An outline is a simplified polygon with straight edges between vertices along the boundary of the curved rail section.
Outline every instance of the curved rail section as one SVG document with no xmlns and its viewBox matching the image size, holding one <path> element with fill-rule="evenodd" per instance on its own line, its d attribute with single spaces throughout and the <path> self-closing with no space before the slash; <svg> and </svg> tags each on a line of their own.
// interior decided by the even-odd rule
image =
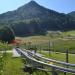
<svg viewBox="0 0 75 75">
<path fill-rule="evenodd" d="M 51 59 L 50 59 L 40 56 L 36 53 L 32 53 L 31 51 L 25 50 L 24 51 L 18 48 L 16 48 L 16 51 L 22 56 L 26 58 L 28 62 L 27 63 L 31 64 L 34 68 L 45 69 L 47 71 L 51 71 L 51 68 L 55 70 L 62 71 L 63 72 L 74 73 L 75 75 L 75 64 L 72 64 L 59 61 Z M 51 62 L 53 63 L 50 63 Z M 43 66 L 44 66 L 44 67 L 43 68 Z"/>
</svg>

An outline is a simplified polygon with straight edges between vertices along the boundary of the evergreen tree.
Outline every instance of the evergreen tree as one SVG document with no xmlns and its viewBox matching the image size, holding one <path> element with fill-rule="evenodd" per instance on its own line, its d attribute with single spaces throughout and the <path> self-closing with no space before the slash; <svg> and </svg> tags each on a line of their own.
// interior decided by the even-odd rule
<svg viewBox="0 0 75 75">
<path fill-rule="evenodd" d="M 10 43 L 11 41 L 15 39 L 15 36 L 13 31 L 10 27 L 6 26 L 5 26 L 1 28 L 0 31 L 0 40 L 2 40 L 2 41 Z"/>
</svg>

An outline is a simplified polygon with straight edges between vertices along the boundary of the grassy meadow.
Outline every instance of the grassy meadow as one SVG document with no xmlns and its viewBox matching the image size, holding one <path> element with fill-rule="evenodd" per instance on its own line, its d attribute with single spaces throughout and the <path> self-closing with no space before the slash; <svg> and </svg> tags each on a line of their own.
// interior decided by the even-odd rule
<svg viewBox="0 0 75 75">
<path fill-rule="evenodd" d="M 28 73 L 23 71 L 24 64 L 21 58 L 16 58 L 12 57 L 12 53 L 7 53 L 6 58 L 4 62 L 5 62 L 4 67 L 4 69 L 2 75 L 30 75 Z M 62 61 L 66 59 L 62 56 L 64 55 L 63 53 L 60 58 L 59 55 L 61 54 L 55 54 L 55 53 L 51 55 L 51 58 L 60 59 L 58 60 L 62 59 Z M 37 71 L 31 75 L 37 75 L 38 74 L 39 75 L 44 74 L 42 75 L 46 75 L 44 72 L 40 71 Z M 43 52 L 43 54 L 46 56 L 44 57 L 49 57 L 48 54 L 45 54 L 47 52 Z M 58 71 L 59 75 L 64 75 L 64 73 L 63 72 L 59 72 Z M 53 75 L 50 73 L 49 71 L 49 75 Z M 66 73 L 68 74 L 66 75 L 72 75 L 70 74 Z M 71 58 L 74 58 L 75 56 L 73 57 Z M 75 62 L 75 61 L 71 60 L 74 62 Z"/>
<path fill-rule="evenodd" d="M 69 31 L 71 32 L 66 32 L 59 34 L 54 35 L 56 34 L 51 34 L 47 33 L 49 34 L 42 36 L 44 35 L 40 36 L 36 36 L 24 37 L 16 37 L 17 41 L 18 39 L 19 44 L 18 44 L 21 48 L 25 48 L 27 49 L 34 48 L 35 50 L 35 46 L 36 47 L 38 51 L 36 51 L 42 54 L 46 57 L 61 61 L 64 61 L 65 63 L 66 59 L 66 55 L 65 53 L 68 48 L 69 54 L 69 63 L 71 63 L 75 64 L 75 59 L 74 61 L 75 55 L 75 35 L 74 37 L 75 31 Z M 0 64 L 0 72 L 1 74 L 0 75 L 29 75 L 29 74 L 23 71 L 24 63 L 25 62 L 23 62 L 21 57 L 17 58 L 12 57 L 12 53 L 6 53 L 6 56 L 5 54 L 3 59 L 2 57 L 3 62 L 2 60 L 1 62 L 1 56 L 3 56 L 2 53 L 0 52 L 0 63 L 2 62 L 2 64 Z M 10 45 L 4 43 L 2 44 L 3 43 L 0 43 L 0 51 L 4 50 L 4 51 L 7 50 L 11 50 L 11 52 L 13 47 L 14 46 Z M 31 75 L 42 75 L 40 74 L 46 75 L 45 73 L 38 71 L 33 74 Z M 64 73 L 59 72 L 59 75 L 64 75 Z M 50 50 L 51 52 L 49 56 L 49 53 L 48 51 Z M 71 74 L 66 74 L 69 75 L 73 75 Z M 53 74 L 48 74 L 51 75 Z M 1 67 L 2 65 L 2 69 Z"/>
<path fill-rule="evenodd" d="M 49 50 L 50 48 L 51 51 L 60 52 L 64 52 L 68 49 L 70 53 L 75 53 L 75 36 L 71 35 L 72 33 L 73 32 L 74 35 L 74 31 L 72 31 L 68 32 L 64 32 L 60 34 L 55 35 L 57 34 L 48 34 L 44 36 L 37 36 L 23 37 L 17 37 L 15 38 L 20 40 L 19 43 L 20 41 L 20 46 L 24 47 L 25 48 L 29 48 L 36 47 L 39 51 L 39 49 L 42 50 L 40 49 L 45 50 Z"/>
<path fill-rule="evenodd" d="M 21 59 L 22 58 L 16 58 L 12 57 L 12 56 L 11 52 L 10 54 L 7 54 L 5 63 L 4 67 L 4 71 L 2 75 L 27 75 L 27 74 L 23 72 L 23 67 L 24 65 Z"/>
<path fill-rule="evenodd" d="M 37 52 L 43 54 L 43 56 L 49 58 L 60 61 L 66 62 L 66 54 L 65 53 L 57 52 L 53 52 L 49 53 L 49 51 L 40 51 L 42 52 Z M 75 59 L 74 61 L 75 55 L 75 54 L 69 54 L 68 57 L 69 55 L 68 59 L 69 57 L 68 62 L 74 64 L 75 64 Z"/>
</svg>

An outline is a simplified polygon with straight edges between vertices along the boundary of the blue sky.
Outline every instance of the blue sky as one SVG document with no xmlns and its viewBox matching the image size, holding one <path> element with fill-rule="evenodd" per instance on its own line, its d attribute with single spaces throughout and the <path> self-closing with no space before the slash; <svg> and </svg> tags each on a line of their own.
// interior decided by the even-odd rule
<svg viewBox="0 0 75 75">
<path fill-rule="evenodd" d="M 35 0 L 36 2 L 45 7 L 59 12 L 62 13 L 68 13 L 72 11 L 75 11 L 75 0 Z M 0 15 L 1 13 L 5 13 L 5 12 L 14 10 L 23 5 L 29 2 L 30 1 L 32 0 L 0 0 Z"/>
</svg>

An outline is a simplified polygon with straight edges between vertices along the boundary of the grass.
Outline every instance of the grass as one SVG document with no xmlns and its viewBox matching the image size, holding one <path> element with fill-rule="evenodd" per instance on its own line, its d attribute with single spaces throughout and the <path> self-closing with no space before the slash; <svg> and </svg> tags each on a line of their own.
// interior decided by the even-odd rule
<svg viewBox="0 0 75 75">
<path fill-rule="evenodd" d="M 49 52 L 47 51 L 41 51 L 41 54 L 45 55 L 43 56 L 45 57 L 56 60 L 64 62 L 66 62 L 66 54 L 64 53 L 54 52 L 53 54 L 53 52 L 49 54 Z M 74 61 L 75 55 L 71 54 L 69 54 L 69 58 L 68 62 L 72 64 L 75 64 L 75 59 Z M 64 66 L 56 63 L 53 63 L 54 65 L 61 66 L 63 67 Z M 64 75 L 64 73 L 63 72 L 59 72 L 59 75 Z M 68 73 L 65 75 L 72 75 L 72 73 Z M 71 67 L 69 68 L 75 69 L 75 67 Z M 51 61 L 50 63 L 52 63 Z M 40 52 L 39 51 L 39 53 L 40 53 Z M 65 67 L 66 67 L 66 66 L 65 65 Z"/>
<path fill-rule="evenodd" d="M 23 68 L 24 64 L 21 58 L 16 58 L 12 57 L 12 54 L 11 53 L 7 53 L 6 57 L 5 58 L 4 71 L 2 75 L 30 75 L 28 74 L 25 72 L 24 72 L 22 68 Z M 59 53 L 53 53 L 50 55 L 50 59 L 51 58 L 59 60 L 63 60 L 61 61 L 65 60 L 65 54 Z M 43 72 L 38 71 L 33 74 L 31 75 L 42 75 L 40 74 L 47 75 Z M 47 57 L 49 57 L 48 52 L 46 52 L 42 51 L 43 54 Z M 72 58 L 70 60 L 75 63 L 75 61 L 73 60 L 75 57 L 74 55 L 74 57 L 70 55 L 68 55 Z M 64 73 L 59 72 L 59 75 L 64 75 Z M 51 73 L 48 75 L 53 75 Z M 72 74 L 68 74 L 66 75 L 70 75 Z"/>
<path fill-rule="evenodd" d="M 69 35 L 74 35 L 75 37 L 75 30 L 71 30 L 73 31 L 64 32 Z"/>
<path fill-rule="evenodd" d="M 12 54 L 7 54 L 5 63 L 4 68 L 4 70 L 3 75 L 27 75 L 24 71 L 23 73 L 23 69 L 22 69 L 24 65 L 21 59 L 19 58 L 14 58 L 13 59 Z"/>
<path fill-rule="evenodd" d="M 29 74 L 23 71 L 24 64 L 21 58 L 16 58 L 12 57 L 12 54 L 10 53 L 8 53 L 5 58 L 6 58 L 5 61 L 4 67 L 4 71 L 3 71 L 2 75 L 29 75 Z M 37 71 L 32 74 L 33 75 L 37 75 L 38 74 L 39 75 L 44 74 L 42 75 L 47 75 L 43 72 L 41 71 Z"/>
<path fill-rule="evenodd" d="M 43 51 L 40 52 L 45 56 L 45 57 L 53 59 L 60 61 L 62 61 L 66 62 L 66 54 L 64 53 L 53 52 L 49 54 L 49 52 Z M 73 54 L 69 54 L 69 63 L 75 64 L 75 59 L 74 61 L 75 55 Z"/>
<path fill-rule="evenodd" d="M 66 55 L 60 52 L 63 52 L 67 51 L 65 50 L 68 49 L 70 53 L 75 53 L 75 40 L 74 36 L 73 39 L 71 39 L 65 38 L 67 37 L 65 36 L 69 37 L 71 36 L 67 36 L 68 35 L 70 34 L 74 34 L 73 30 L 72 32 L 68 32 L 68 33 L 67 32 L 62 35 L 56 37 L 44 36 L 38 36 L 24 37 L 18 37 L 15 39 L 20 39 L 21 41 L 20 42 L 20 46 L 24 48 L 32 47 L 36 46 L 39 51 L 42 50 L 44 50 L 40 52 L 43 54 L 44 54 L 44 56 L 50 58 L 61 61 L 66 61 Z M 23 71 L 23 69 L 24 63 L 23 63 L 21 58 L 13 58 L 11 53 L 8 53 L 5 58 L 4 63 L 5 61 L 4 67 L 4 71 L 2 75 L 29 75 L 27 73 Z M 74 63 L 75 65 L 75 59 L 74 61 L 75 55 L 73 55 L 69 54 L 69 63 Z M 54 53 L 51 53 L 50 56 L 51 57 L 49 57 L 49 53 L 45 51 L 49 51 L 47 50 L 49 49 L 54 51 Z M 37 72 L 37 74 L 35 73 L 32 75 L 42 75 L 40 74 L 46 75 L 44 73 L 38 74 L 40 72 Z M 60 73 L 59 75 L 64 75 L 64 73 Z M 2 48 L 5 46 L 0 46 L 0 48 Z M 73 75 L 71 74 L 66 74 L 69 75 Z M 61 53 L 57 53 L 55 52 L 59 52 Z M 64 35 L 66 34 L 67 34 L 67 35 Z M 7 47 L 6 45 L 5 47 Z M 9 49 L 11 49 L 10 47 Z M 30 42 L 32 43 L 29 43 Z"/>
<path fill-rule="evenodd" d="M 11 50 L 13 47 L 13 45 L 5 43 L 0 42 L 0 51 L 7 50 Z"/>
<path fill-rule="evenodd" d="M 61 36 L 61 35 L 57 37 L 53 37 L 53 38 L 50 36 L 38 36 L 24 37 L 17 37 L 17 39 L 21 39 L 20 46 L 24 47 L 22 48 L 34 47 L 35 46 L 39 49 L 48 50 L 49 49 L 53 50 L 57 52 L 65 52 L 66 50 L 67 49 L 68 49 L 70 53 L 75 53 L 75 38 L 73 39 L 66 38 L 66 36 L 62 37 Z M 50 44 L 49 45 L 49 43 L 50 43 Z"/>
<path fill-rule="evenodd" d="M 30 75 L 28 73 L 24 72 L 22 68 L 23 68 L 24 64 L 25 63 L 23 63 L 21 58 L 14 58 L 13 59 L 12 54 L 8 53 L 6 56 L 5 65 L 4 66 L 4 70 L 2 75 Z M 46 75 L 46 73 L 41 71 L 37 71 L 32 74 L 33 75 L 42 75 L 40 74 Z M 51 75 L 51 73 L 48 74 Z"/>
</svg>

